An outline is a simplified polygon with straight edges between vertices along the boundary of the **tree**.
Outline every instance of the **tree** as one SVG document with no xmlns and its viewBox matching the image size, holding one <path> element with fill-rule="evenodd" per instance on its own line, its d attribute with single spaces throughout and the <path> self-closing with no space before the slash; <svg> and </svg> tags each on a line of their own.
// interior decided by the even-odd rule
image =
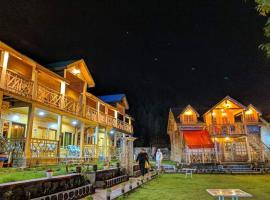
<svg viewBox="0 0 270 200">
<path fill-rule="evenodd" d="M 270 0 L 255 0 L 256 4 L 257 2 L 257 7 L 256 7 L 259 14 L 263 16 L 268 17 L 267 21 L 264 28 L 264 32 L 267 40 L 265 43 L 260 45 L 259 47 L 266 52 L 267 56 L 270 57 L 270 16 L 269 18 L 270 10 Z"/>
</svg>

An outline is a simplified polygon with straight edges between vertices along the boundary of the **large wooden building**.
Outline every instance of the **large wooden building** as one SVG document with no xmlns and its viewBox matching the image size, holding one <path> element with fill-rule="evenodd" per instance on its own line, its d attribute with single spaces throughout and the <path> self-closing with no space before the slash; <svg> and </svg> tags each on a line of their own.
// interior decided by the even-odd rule
<svg viewBox="0 0 270 200">
<path fill-rule="evenodd" d="M 109 160 L 113 157 L 119 156 L 118 147 L 122 146 L 124 139 L 132 136 L 133 132 L 132 119 L 125 111 L 129 108 L 125 94 L 112 95 L 97 97 L 86 90 L 95 86 L 95 83 L 84 60 L 74 60 L 50 64 L 45 67 L 1 42 L 0 43 L 0 106 L 1 110 L 0 125 L 0 151 L 6 153 L 12 157 L 14 165 L 20 165 L 24 162 L 32 164 L 55 163 L 62 159 L 72 159 Z"/>
<path fill-rule="evenodd" d="M 202 115 L 202 116 L 190 105 L 184 108 L 171 108 L 169 112 L 168 125 L 167 131 L 170 137 L 171 145 L 171 158 L 172 160 L 184 163 L 213 163 L 236 162 L 263 162 L 270 159 L 270 151 L 269 147 L 270 143 L 270 132 L 268 123 L 261 117 L 261 112 L 252 105 L 245 106 L 232 98 L 227 96 Z"/>
</svg>

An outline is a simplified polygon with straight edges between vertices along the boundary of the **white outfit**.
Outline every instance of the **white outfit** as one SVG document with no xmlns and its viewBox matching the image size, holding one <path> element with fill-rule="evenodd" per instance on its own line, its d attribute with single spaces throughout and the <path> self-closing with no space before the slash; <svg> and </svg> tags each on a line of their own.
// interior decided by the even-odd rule
<svg viewBox="0 0 270 200">
<path fill-rule="evenodd" d="M 163 158 L 163 155 L 161 151 L 157 151 L 156 156 L 156 164 L 158 171 L 160 169 Z"/>
</svg>

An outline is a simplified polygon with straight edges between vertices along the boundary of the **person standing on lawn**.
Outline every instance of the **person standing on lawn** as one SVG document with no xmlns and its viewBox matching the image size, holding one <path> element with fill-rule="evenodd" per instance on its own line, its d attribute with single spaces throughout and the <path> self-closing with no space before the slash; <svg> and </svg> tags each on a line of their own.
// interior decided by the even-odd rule
<svg viewBox="0 0 270 200">
<path fill-rule="evenodd" d="M 141 175 L 144 176 L 147 172 L 146 165 L 150 166 L 148 165 L 150 165 L 148 155 L 145 150 L 143 147 L 137 157 L 136 162 L 139 162 L 140 172 L 141 170 Z"/>
<path fill-rule="evenodd" d="M 160 170 L 162 164 L 163 156 L 163 155 L 160 149 L 158 149 L 156 153 L 156 165 L 158 170 Z"/>
</svg>

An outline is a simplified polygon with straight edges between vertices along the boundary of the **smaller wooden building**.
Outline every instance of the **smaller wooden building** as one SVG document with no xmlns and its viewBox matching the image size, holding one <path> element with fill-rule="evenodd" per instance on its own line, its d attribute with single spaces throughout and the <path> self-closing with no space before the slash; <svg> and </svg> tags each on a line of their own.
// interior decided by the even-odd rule
<svg viewBox="0 0 270 200">
<path fill-rule="evenodd" d="M 190 104 L 184 108 L 171 108 L 169 112 L 167 133 L 169 134 L 171 143 L 171 159 L 175 161 L 186 163 L 200 163 L 235 162 L 264 162 L 270 159 L 270 149 L 264 141 L 264 137 L 262 137 L 262 129 L 269 126 L 267 122 L 261 117 L 261 112 L 252 105 L 245 106 L 231 97 L 227 96 L 207 111 L 201 116 Z M 263 132 L 270 137 L 270 132 Z"/>
</svg>

